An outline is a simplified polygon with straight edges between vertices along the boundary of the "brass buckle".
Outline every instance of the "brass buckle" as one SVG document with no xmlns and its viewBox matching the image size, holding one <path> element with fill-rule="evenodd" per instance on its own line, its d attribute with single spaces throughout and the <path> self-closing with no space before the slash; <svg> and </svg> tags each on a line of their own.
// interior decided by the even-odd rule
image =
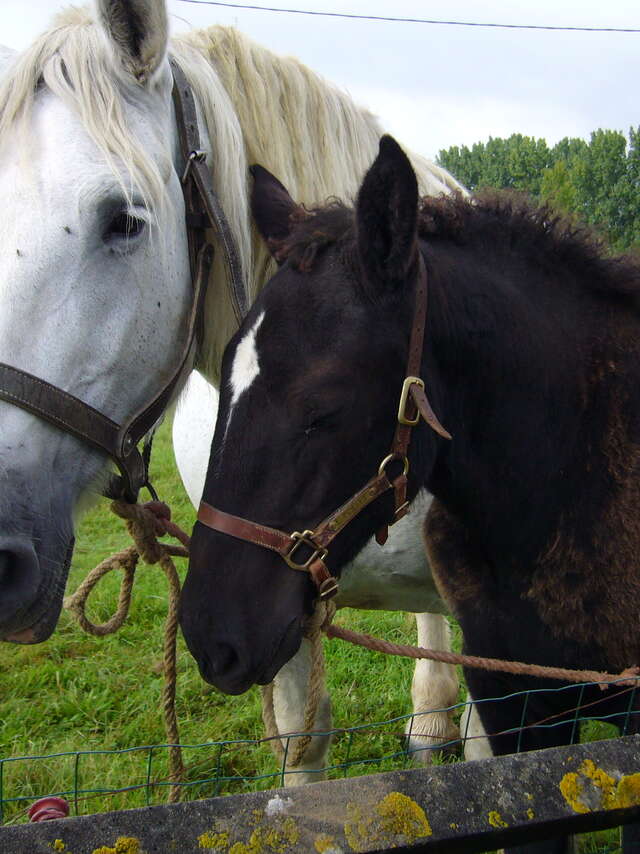
<svg viewBox="0 0 640 854">
<path fill-rule="evenodd" d="M 327 549 L 319 547 L 312 541 L 313 531 L 307 530 L 303 532 L 294 532 L 290 536 L 294 542 L 288 552 L 282 555 L 284 560 L 291 569 L 304 570 L 308 569 L 312 562 L 317 559 L 324 560 L 328 553 Z M 296 551 L 300 545 L 305 545 L 314 551 L 304 563 L 299 563 L 295 562 L 294 557 Z"/>
<path fill-rule="evenodd" d="M 416 426 L 420 419 L 420 412 L 418 411 L 414 419 L 409 419 L 406 414 L 406 410 L 408 401 L 409 390 L 411 386 L 415 384 L 424 389 L 424 383 L 422 379 L 412 376 L 407 376 L 404 381 L 402 388 L 398 410 L 397 420 L 401 424 L 409 426 Z"/>
<path fill-rule="evenodd" d="M 321 601 L 325 601 L 335 596 L 339 591 L 339 585 L 337 579 L 333 577 L 331 577 L 324 580 L 320 585 L 318 592 L 319 598 Z"/>
</svg>

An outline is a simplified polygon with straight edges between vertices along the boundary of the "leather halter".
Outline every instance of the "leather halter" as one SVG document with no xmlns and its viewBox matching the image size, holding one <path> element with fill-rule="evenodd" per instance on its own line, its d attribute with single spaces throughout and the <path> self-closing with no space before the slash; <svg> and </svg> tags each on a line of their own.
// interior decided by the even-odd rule
<svg viewBox="0 0 640 854">
<path fill-rule="evenodd" d="M 442 427 L 427 398 L 423 380 L 419 378 L 422 357 L 427 307 L 427 275 L 424 260 L 419 253 L 419 271 L 416 287 L 414 313 L 407 366 L 407 375 L 403 383 L 397 415 L 397 425 L 390 452 L 381 462 L 377 474 L 349 499 L 321 522 L 314 530 L 297 531 L 291 534 L 238 517 L 215 508 L 203 501 L 198 512 L 198 521 L 212 529 L 272 550 L 279 554 L 290 568 L 309 573 L 318 590 L 319 598 L 325 600 L 338 593 L 338 581 L 329 571 L 325 563 L 329 546 L 335 537 L 372 502 L 388 490 L 394 490 L 395 506 L 393 518 L 375 536 L 381 546 L 387 539 L 387 529 L 405 515 L 410 507 L 407 498 L 408 451 L 411 435 L 411 429 L 419 423 L 420 417 L 437 433 L 444 438 L 451 439 L 451 435 Z M 402 464 L 402 472 L 390 479 L 386 471 L 394 460 Z"/>
<path fill-rule="evenodd" d="M 105 495 L 135 502 L 142 486 L 149 486 L 146 455 L 139 452 L 137 445 L 159 419 L 169 403 L 179 381 L 194 357 L 201 325 L 206 291 L 215 250 L 208 239 L 207 230 L 212 229 L 222 245 L 230 282 L 230 294 L 236 318 L 239 324 L 247 310 L 241 265 L 235 241 L 219 201 L 213 189 L 213 178 L 200 145 L 196 108 L 192 90 L 177 63 L 172 59 L 174 109 L 181 151 L 184 162 L 182 178 L 193 292 L 185 342 L 179 359 L 168 381 L 155 397 L 120 425 L 77 397 L 32 374 L 0 362 L 0 398 L 37 416 L 103 452 L 115 462 L 121 475 L 114 475 L 105 491 Z"/>
</svg>

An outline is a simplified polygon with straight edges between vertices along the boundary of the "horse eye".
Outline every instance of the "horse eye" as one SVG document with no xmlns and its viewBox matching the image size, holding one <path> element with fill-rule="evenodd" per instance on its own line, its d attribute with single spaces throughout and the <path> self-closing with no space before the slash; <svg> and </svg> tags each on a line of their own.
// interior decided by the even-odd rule
<svg viewBox="0 0 640 854">
<path fill-rule="evenodd" d="M 337 418 L 336 413 L 331 412 L 325 415 L 316 417 L 308 423 L 304 429 L 304 435 L 307 437 L 316 432 L 322 430 L 330 430 L 335 426 Z"/>
<path fill-rule="evenodd" d="M 114 239 L 119 240 L 127 240 L 139 236 L 144 229 L 146 224 L 144 220 L 134 216 L 127 212 L 121 212 L 111 220 L 106 230 L 105 236 L 105 240 L 110 240 Z"/>
</svg>

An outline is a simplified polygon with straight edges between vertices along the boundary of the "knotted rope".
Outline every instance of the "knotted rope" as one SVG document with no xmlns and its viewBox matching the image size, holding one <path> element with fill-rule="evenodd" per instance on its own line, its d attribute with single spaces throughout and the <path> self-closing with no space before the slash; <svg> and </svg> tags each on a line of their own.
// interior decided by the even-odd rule
<svg viewBox="0 0 640 854">
<path fill-rule="evenodd" d="M 115 632 L 122 626 L 128 615 L 134 578 L 139 559 L 150 565 L 158 564 L 167 577 L 169 597 L 167 618 L 165 623 L 163 672 L 164 676 L 163 703 L 166 737 L 169 748 L 169 775 L 170 787 L 169 802 L 177 802 L 180 798 L 180 788 L 177 784 L 183 779 L 184 771 L 175 705 L 176 687 L 176 644 L 180 582 L 172 557 L 188 557 L 189 537 L 171 521 L 169 508 L 161 502 L 150 502 L 144 505 L 113 501 L 110 510 L 126 521 L 127 528 L 135 544 L 106 559 L 93 569 L 75 592 L 64 600 L 64 605 L 76 618 L 83 630 L 95 636 L 104 636 Z M 109 572 L 118 569 L 123 571 L 117 609 L 111 618 L 103 624 L 94 624 L 86 617 L 86 604 L 89 596 L 100 579 Z M 182 542 L 180 547 L 158 542 L 157 537 L 169 534 Z"/>
<path fill-rule="evenodd" d="M 311 663 L 302 730 L 305 734 L 297 738 L 293 753 L 286 750 L 278 729 L 273 701 L 274 683 L 272 682 L 262 688 L 262 715 L 266 736 L 273 751 L 278 759 L 285 762 L 285 768 L 296 768 L 300 763 L 306 750 L 312 739 L 318 707 L 323 693 L 325 668 L 322 638 L 335 614 L 336 605 L 330 600 L 325 602 L 319 601 L 313 614 L 306 624 L 304 634 L 310 643 Z"/>
</svg>

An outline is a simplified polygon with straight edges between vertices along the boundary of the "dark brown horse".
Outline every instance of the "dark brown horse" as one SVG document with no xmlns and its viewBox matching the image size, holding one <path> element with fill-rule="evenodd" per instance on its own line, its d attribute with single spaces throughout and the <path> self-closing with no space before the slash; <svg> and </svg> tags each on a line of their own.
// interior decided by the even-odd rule
<svg viewBox="0 0 640 854">
<path fill-rule="evenodd" d="M 232 694 L 268 680 L 299 647 L 302 625 L 316 595 L 309 574 L 292 570 L 274 548 L 278 532 L 311 531 L 297 544 L 295 562 L 325 567 L 335 576 L 373 533 L 393 519 L 398 497 L 394 488 L 374 499 L 321 552 L 322 522 L 375 475 L 392 442 L 423 265 L 427 272 L 429 309 L 418 368 L 432 407 L 454 438 L 442 438 L 423 421 L 414 429 L 408 452 L 408 499 L 425 486 L 436 498 L 425 524 L 427 547 L 442 591 L 463 629 L 466 652 L 568 667 L 618 671 L 640 661 L 638 552 L 640 539 L 640 266 L 630 259 L 610 259 L 588 236 L 513 197 L 424 200 L 419 207 L 414 172 L 398 145 L 387 136 L 361 188 L 355 211 L 338 204 L 310 212 L 300 210 L 270 173 L 255 169 L 254 216 L 281 266 L 226 350 L 219 414 L 203 502 L 225 512 L 212 516 L 214 528 L 196 523 L 181 615 L 183 632 L 205 678 Z M 629 690 L 592 688 L 532 693 L 524 709 L 522 696 L 478 707 L 496 754 L 566 743 L 576 736 L 576 702 L 597 702 L 596 714 L 639 729 Z M 518 690 L 551 688 L 544 681 L 466 670 L 474 699 L 505 697 Z M 225 514 L 234 514 L 278 530 L 263 534 L 269 549 L 256 544 L 255 526 L 248 528 L 250 543 Z M 526 846 L 528 851 L 565 851 L 566 839 Z M 397 487 L 402 478 L 402 466 L 393 461 L 381 469 Z M 512 730 L 550 718 L 554 725 Z M 632 826 L 625 840 L 626 852 L 638 834 Z"/>
</svg>

